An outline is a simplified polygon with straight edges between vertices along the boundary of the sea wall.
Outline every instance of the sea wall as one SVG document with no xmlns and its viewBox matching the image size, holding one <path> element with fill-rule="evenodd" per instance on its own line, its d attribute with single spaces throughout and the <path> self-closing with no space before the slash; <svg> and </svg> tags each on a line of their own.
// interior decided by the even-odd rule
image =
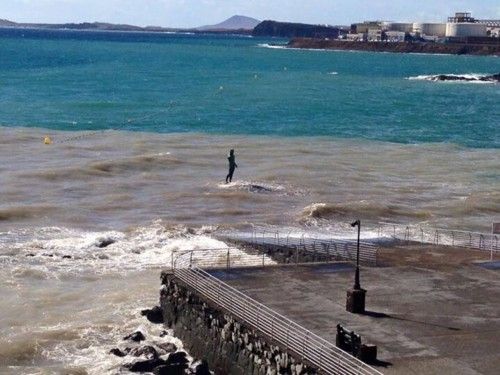
<svg viewBox="0 0 500 375">
<path fill-rule="evenodd" d="M 465 54 L 476 55 L 500 55 L 500 43 L 496 44 L 487 44 L 439 43 L 381 42 L 367 42 L 345 41 L 307 38 L 294 38 L 286 45 L 290 48 L 317 49 L 348 50 L 354 50 L 376 52 L 413 53 L 446 54 L 452 54 L 461 55 Z"/>
<path fill-rule="evenodd" d="M 209 368 L 219 374 L 241 375 L 246 374 L 258 375 L 277 374 L 317 374 L 318 370 L 303 363 L 281 348 L 275 345 L 244 323 L 216 308 L 194 292 L 185 284 L 170 273 L 163 273 L 160 297 L 160 304 L 165 325 L 174 330 L 174 335 L 183 341 L 185 349 L 194 357 L 203 358 L 208 362 Z"/>
</svg>

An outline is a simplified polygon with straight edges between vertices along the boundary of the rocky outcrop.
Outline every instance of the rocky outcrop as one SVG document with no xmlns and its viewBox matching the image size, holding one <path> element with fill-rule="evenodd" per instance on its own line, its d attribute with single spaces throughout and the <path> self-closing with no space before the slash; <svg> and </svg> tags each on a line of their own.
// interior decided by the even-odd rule
<svg viewBox="0 0 500 375">
<path fill-rule="evenodd" d="M 350 50 L 377 52 L 412 53 L 449 54 L 464 55 L 462 54 L 481 55 L 500 55 L 500 44 L 471 44 L 449 43 L 436 43 L 386 42 L 363 42 L 319 39 L 317 38 L 294 38 L 286 45 L 290 48 L 315 49 Z"/>
<path fill-rule="evenodd" d="M 145 316 L 150 322 L 160 324 L 158 323 L 163 323 L 163 319 L 162 312 L 159 306 L 156 306 L 151 309 L 146 309 L 141 311 L 141 315 Z"/>
<path fill-rule="evenodd" d="M 477 82 L 491 82 L 500 83 L 500 72 L 499 74 L 480 76 L 458 75 L 450 75 L 442 74 L 428 77 L 428 80 L 433 81 L 454 81 Z"/>
<path fill-rule="evenodd" d="M 253 30 L 252 34 L 253 36 L 278 37 L 293 38 L 297 37 L 306 38 L 337 38 L 339 34 L 339 28 L 327 26 L 296 23 L 279 22 L 275 21 L 266 20 L 257 25 Z"/>
<path fill-rule="evenodd" d="M 187 286 L 170 274 L 164 273 L 162 277 L 162 286 L 160 300 L 164 320 L 166 325 L 173 329 L 174 335 L 183 341 L 185 349 L 193 356 L 200 358 L 205 358 L 206 364 L 205 369 L 209 368 L 218 373 L 226 373 L 236 375 L 250 374 L 254 375 L 269 374 L 316 374 L 317 370 L 301 362 L 279 347 L 271 344 L 269 340 L 241 322 L 215 308 L 191 291 Z"/>
</svg>

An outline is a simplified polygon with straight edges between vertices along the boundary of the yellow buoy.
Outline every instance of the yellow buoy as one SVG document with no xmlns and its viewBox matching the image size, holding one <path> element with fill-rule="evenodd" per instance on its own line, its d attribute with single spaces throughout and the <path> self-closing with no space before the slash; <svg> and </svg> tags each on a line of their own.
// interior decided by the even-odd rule
<svg viewBox="0 0 500 375">
<path fill-rule="evenodd" d="M 45 145 L 49 145 L 52 144 L 52 141 L 50 137 L 49 136 L 45 136 L 44 139 L 44 143 Z"/>
</svg>

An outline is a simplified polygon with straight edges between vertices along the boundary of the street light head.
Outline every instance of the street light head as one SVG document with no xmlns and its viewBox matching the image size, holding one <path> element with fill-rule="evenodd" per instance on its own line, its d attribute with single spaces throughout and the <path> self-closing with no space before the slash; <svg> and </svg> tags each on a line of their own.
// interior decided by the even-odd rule
<svg viewBox="0 0 500 375">
<path fill-rule="evenodd" d="M 355 222 L 351 223 L 352 228 L 353 227 L 361 225 L 360 224 L 360 220 L 356 220 Z"/>
</svg>

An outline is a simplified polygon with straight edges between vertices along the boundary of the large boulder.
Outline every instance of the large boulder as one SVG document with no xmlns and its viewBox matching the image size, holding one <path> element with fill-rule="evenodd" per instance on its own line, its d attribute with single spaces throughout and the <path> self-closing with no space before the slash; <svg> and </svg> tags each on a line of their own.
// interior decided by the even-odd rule
<svg viewBox="0 0 500 375">
<path fill-rule="evenodd" d="M 123 339 L 126 340 L 130 340 L 135 342 L 139 342 L 145 340 L 145 337 L 143 333 L 139 331 L 137 331 L 133 333 L 124 337 Z"/>
<path fill-rule="evenodd" d="M 208 363 L 205 359 L 203 360 L 202 360 L 200 364 L 198 364 L 195 368 L 195 375 L 211 375 L 210 370 L 208 364 Z"/>
<path fill-rule="evenodd" d="M 130 371 L 133 372 L 153 372 L 157 367 L 161 366 L 166 365 L 165 361 L 159 358 L 155 358 L 157 359 L 150 359 L 142 361 L 138 361 L 124 366 L 126 368 Z"/>
<path fill-rule="evenodd" d="M 157 367 L 153 370 L 153 374 L 156 375 L 182 375 L 186 374 L 186 369 L 189 367 L 185 364 L 172 364 L 170 365 L 162 365 Z"/>
<path fill-rule="evenodd" d="M 155 323 L 162 323 L 164 322 L 161 308 L 158 306 L 156 306 L 151 309 L 146 309 L 141 311 L 141 314 L 147 318 L 150 322 Z"/>
<path fill-rule="evenodd" d="M 123 357 L 126 356 L 126 353 L 122 351 L 118 348 L 114 348 L 109 351 L 109 354 L 112 354 L 119 357 Z"/>
<path fill-rule="evenodd" d="M 167 360 L 167 364 L 184 364 L 188 363 L 187 356 L 186 352 L 180 351 L 179 352 L 171 353 L 168 358 Z"/>
</svg>

